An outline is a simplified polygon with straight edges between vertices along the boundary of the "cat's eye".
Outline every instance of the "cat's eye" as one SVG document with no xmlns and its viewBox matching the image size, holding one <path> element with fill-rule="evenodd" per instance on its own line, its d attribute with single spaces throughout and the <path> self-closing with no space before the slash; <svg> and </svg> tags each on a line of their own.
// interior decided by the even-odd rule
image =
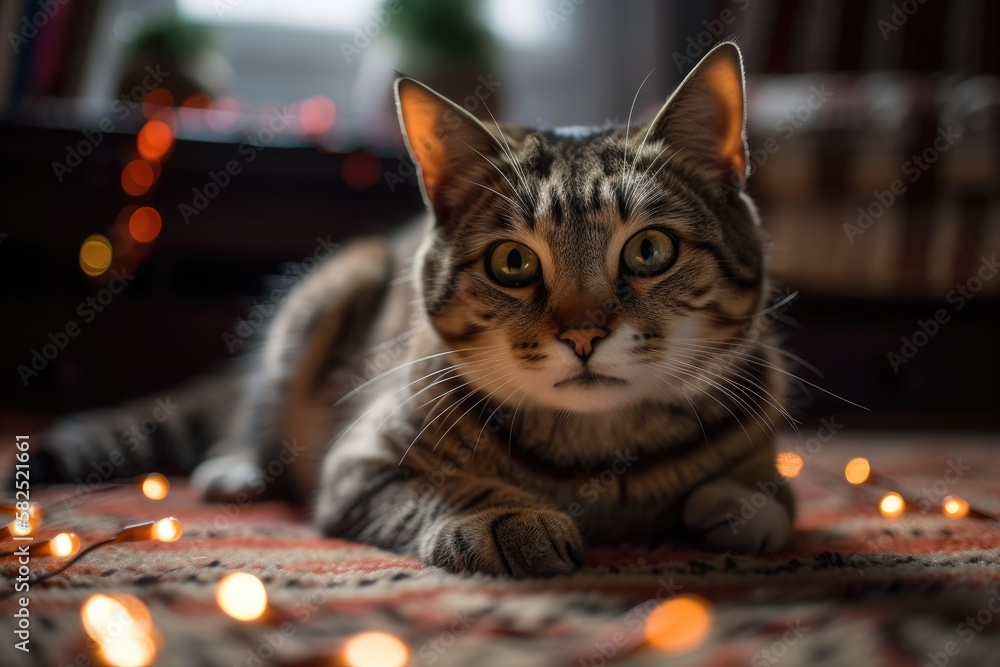
<svg viewBox="0 0 1000 667">
<path fill-rule="evenodd" d="M 677 258 L 677 245 L 672 236 L 662 230 L 654 228 L 648 228 L 634 235 L 626 242 L 622 252 L 622 260 L 627 270 L 637 276 L 648 277 L 661 273 L 670 267 Z"/>
<path fill-rule="evenodd" d="M 534 252 L 523 244 L 512 241 L 504 241 L 493 246 L 487 258 L 487 271 L 492 278 L 502 285 L 509 287 L 517 287 L 525 285 L 533 281 L 539 275 L 539 266 L 538 259 Z"/>
</svg>

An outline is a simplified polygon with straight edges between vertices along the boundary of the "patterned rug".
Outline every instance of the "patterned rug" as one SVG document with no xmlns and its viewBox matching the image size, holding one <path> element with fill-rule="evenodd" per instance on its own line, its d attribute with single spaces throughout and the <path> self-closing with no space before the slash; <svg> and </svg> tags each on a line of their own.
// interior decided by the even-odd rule
<svg viewBox="0 0 1000 667">
<path fill-rule="evenodd" d="M 42 538 L 60 529 L 74 529 L 86 546 L 135 522 L 175 515 L 185 528 L 178 542 L 114 544 L 94 551 L 64 573 L 0 603 L 4 630 L 0 648 L 0 665 L 83 666 L 100 663 L 81 623 L 80 605 L 94 593 L 129 593 L 146 602 L 159 637 L 155 665 L 260 667 L 264 665 L 378 665 L 377 661 L 344 655 L 345 639 L 372 629 L 396 635 L 408 645 L 410 664 L 508 666 L 701 665 L 718 667 L 780 665 L 1000 665 L 1000 524 L 986 519 L 949 519 L 937 510 L 941 495 L 955 494 L 988 511 L 1000 511 L 1000 460 L 995 437 L 896 436 L 839 434 L 831 443 L 809 449 L 802 439 L 788 438 L 784 448 L 802 454 L 805 468 L 792 483 L 801 505 L 794 550 L 758 558 L 711 553 L 684 546 L 647 550 L 593 550 L 587 556 L 584 570 L 572 576 L 545 580 L 517 581 L 448 574 L 361 544 L 319 538 L 300 511 L 276 502 L 247 507 L 199 504 L 182 480 L 176 480 L 168 499 L 152 502 L 130 487 L 93 495 L 83 486 L 32 491 L 47 509 Z M 707 635 L 669 653 L 646 641 L 646 627 L 661 604 L 678 600 L 697 601 L 710 622 Z M 874 470 L 907 485 L 928 502 L 893 520 L 879 515 L 877 488 L 849 486 L 842 478 L 844 462 L 858 454 L 870 458 Z M 236 569 L 263 579 L 270 600 L 269 612 L 257 622 L 239 622 L 222 614 L 215 599 L 215 583 Z M 30 653 L 15 649 L 18 596 L 28 597 Z M 4 590 L 10 590 L 19 564 L 10 556 L 0 559 Z M 34 577 L 58 562 L 36 558 L 29 566 Z"/>
</svg>

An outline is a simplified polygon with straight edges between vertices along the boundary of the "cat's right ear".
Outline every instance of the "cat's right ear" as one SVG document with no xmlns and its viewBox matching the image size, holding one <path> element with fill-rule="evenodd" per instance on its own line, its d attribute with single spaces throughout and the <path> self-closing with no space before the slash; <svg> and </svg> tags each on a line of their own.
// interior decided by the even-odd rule
<svg viewBox="0 0 1000 667">
<path fill-rule="evenodd" d="M 417 166 L 424 199 L 432 208 L 439 224 L 447 225 L 455 209 L 461 204 L 462 196 L 468 185 L 462 175 L 470 176 L 472 164 L 490 162 L 498 166 L 502 161 L 497 141 L 485 126 L 460 106 L 453 103 L 423 84 L 406 77 L 400 77 L 395 84 L 395 93 L 400 124 L 410 154 Z"/>
</svg>

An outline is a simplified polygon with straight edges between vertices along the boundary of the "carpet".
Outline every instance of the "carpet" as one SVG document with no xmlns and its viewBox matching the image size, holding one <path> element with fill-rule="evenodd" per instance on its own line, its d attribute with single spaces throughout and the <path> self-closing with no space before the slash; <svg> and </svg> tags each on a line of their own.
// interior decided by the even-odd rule
<svg viewBox="0 0 1000 667">
<path fill-rule="evenodd" d="M 130 487 L 96 494 L 75 486 L 32 490 L 47 510 L 38 539 L 62 529 L 74 529 L 86 546 L 134 522 L 174 515 L 185 529 L 179 541 L 115 544 L 93 551 L 61 575 L 33 586 L 28 594 L 30 653 L 15 649 L 17 596 L 0 601 L 1 634 L 0 665 L 100 665 L 81 623 L 80 606 L 94 593 L 129 593 L 146 602 L 158 635 L 156 666 L 377 665 L 343 654 L 346 639 L 375 629 L 403 639 L 412 664 L 502 666 L 703 665 L 712 667 L 782 665 L 1000 665 L 1000 524 L 988 519 L 950 519 L 937 510 L 941 495 L 955 494 L 988 511 L 1000 511 L 1000 461 L 994 436 L 841 434 L 826 444 L 789 436 L 782 446 L 805 459 L 801 475 L 790 481 L 801 504 L 793 550 L 754 557 L 711 553 L 683 544 L 653 550 L 603 549 L 588 552 L 583 570 L 565 578 L 519 581 L 449 574 L 365 545 L 319 537 L 302 511 L 274 501 L 246 507 L 200 504 L 182 480 L 175 480 L 168 498 L 152 502 Z M 667 602 L 692 599 L 708 617 L 708 634 L 669 653 L 644 641 L 650 617 Z M 252 573 L 264 581 L 270 602 L 267 614 L 255 622 L 240 622 L 223 615 L 214 599 L 216 581 L 236 570 Z M 844 462 L 859 454 L 870 458 L 874 470 L 928 500 L 893 520 L 878 514 L 879 488 L 847 485 L 842 474 Z M 19 564 L 10 556 L 0 559 L 4 590 L 10 590 Z M 34 577 L 59 561 L 36 558 L 29 566 Z"/>
</svg>

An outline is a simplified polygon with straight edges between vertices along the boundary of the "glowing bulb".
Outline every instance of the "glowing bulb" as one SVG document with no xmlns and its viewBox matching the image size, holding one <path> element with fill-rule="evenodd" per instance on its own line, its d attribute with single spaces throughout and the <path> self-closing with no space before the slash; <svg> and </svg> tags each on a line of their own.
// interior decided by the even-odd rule
<svg viewBox="0 0 1000 667">
<path fill-rule="evenodd" d="M 142 601 L 130 595 L 120 594 L 109 595 L 103 594 L 96 594 L 87 599 L 80 611 L 85 631 L 95 642 L 110 643 L 127 636 L 148 635 L 152 632 L 152 620 L 148 609 Z"/>
<path fill-rule="evenodd" d="M 73 533 L 60 533 L 49 540 L 38 545 L 32 549 L 32 555 L 37 555 L 41 556 L 50 555 L 60 558 L 67 558 L 75 554 L 80 549 L 80 540 L 78 536 Z"/>
<path fill-rule="evenodd" d="M 110 667 L 145 667 L 152 662 L 156 654 L 156 644 L 152 636 L 148 634 L 137 634 L 133 635 L 127 635 L 105 642 L 100 642 L 99 653 L 104 662 Z"/>
<path fill-rule="evenodd" d="M 179 521 L 173 517 L 169 517 L 156 521 L 153 525 L 152 529 L 153 533 L 153 538 L 162 542 L 173 542 L 180 538 L 183 533 L 182 527 Z"/>
<path fill-rule="evenodd" d="M 943 501 L 942 506 L 944 514 L 948 517 L 954 519 L 960 519 L 968 516 L 970 509 L 969 503 L 960 497 L 956 496 L 947 496 Z"/>
<path fill-rule="evenodd" d="M 299 123 L 304 133 L 311 135 L 317 135 L 325 133 L 334 123 L 336 116 L 336 107 L 332 100 L 322 95 L 317 95 L 304 100 L 299 107 Z"/>
<path fill-rule="evenodd" d="M 785 477 L 790 479 L 798 476 L 802 471 L 804 464 L 802 457 L 796 453 L 790 452 L 782 452 L 777 454 L 776 459 L 776 467 L 778 472 Z"/>
<path fill-rule="evenodd" d="M 267 607 L 267 595 L 265 587 L 258 578 L 248 573 L 236 572 L 227 575 L 220 580 L 216 589 L 216 599 L 222 611 L 234 619 L 244 621 L 252 621 L 262 617 Z"/>
<path fill-rule="evenodd" d="M 845 468 L 845 477 L 849 483 L 857 485 L 865 483 L 869 479 L 871 472 L 870 462 L 866 458 L 860 457 L 849 460 Z"/>
<path fill-rule="evenodd" d="M 129 217 L 128 223 L 129 233 L 135 241 L 142 243 L 149 243 L 156 239 L 160 232 L 162 227 L 162 220 L 160 214 L 154 207 L 144 206 L 134 210 Z"/>
<path fill-rule="evenodd" d="M 700 596 L 692 595 L 682 595 L 665 602 L 653 611 L 646 623 L 646 641 L 653 647 L 661 651 L 672 654 L 681 654 L 690 652 L 702 644 L 708 636 L 712 625 L 712 616 L 709 602 Z"/>
<path fill-rule="evenodd" d="M 141 157 L 150 161 L 154 161 L 162 159 L 172 147 L 174 139 L 173 133 L 169 125 L 162 120 L 149 120 L 139 132 L 137 138 L 137 150 Z"/>
<path fill-rule="evenodd" d="M 902 515 L 905 509 L 905 502 L 903 498 L 899 493 L 893 492 L 888 492 L 882 498 L 879 504 L 880 513 L 887 518 L 897 518 Z"/>
<path fill-rule="evenodd" d="M 343 647 L 343 660 L 350 667 L 402 667 L 408 663 L 409 657 L 409 651 L 406 644 L 396 636 L 381 632 L 366 632 L 349 638 Z"/>
<path fill-rule="evenodd" d="M 143 602 L 132 596 L 120 594 L 111 595 L 97 594 L 87 600 L 80 611 L 85 631 L 98 645 L 98 650 L 105 664 L 111 667 L 144 667 L 151 663 L 157 652 L 151 615 Z"/>
<path fill-rule="evenodd" d="M 156 179 L 156 172 L 150 163 L 142 159 L 134 159 L 127 164 L 123 169 L 121 176 L 121 184 L 124 191 L 130 195 L 135 196 L 139 196 L 143 194 L 152 186 Z"/>
<path fill-rule="evenodd" d="M 170 488 L 169 480 L 163 475 L 159 473 L 151 473 L 142 480 L 142 492 L 148 498 L 154 500 L 161 500 L 168 495 Z"/>
<path fill-rule="evenodd" d="M 110 266 L 112 259 L 112 247 L 110 241 L 102 235 L 96 234 L 88 237 L 81 246 L 79 260 L 81 268 L 87 275 L 98 276 L 104 273 Z"/>
</svg>

